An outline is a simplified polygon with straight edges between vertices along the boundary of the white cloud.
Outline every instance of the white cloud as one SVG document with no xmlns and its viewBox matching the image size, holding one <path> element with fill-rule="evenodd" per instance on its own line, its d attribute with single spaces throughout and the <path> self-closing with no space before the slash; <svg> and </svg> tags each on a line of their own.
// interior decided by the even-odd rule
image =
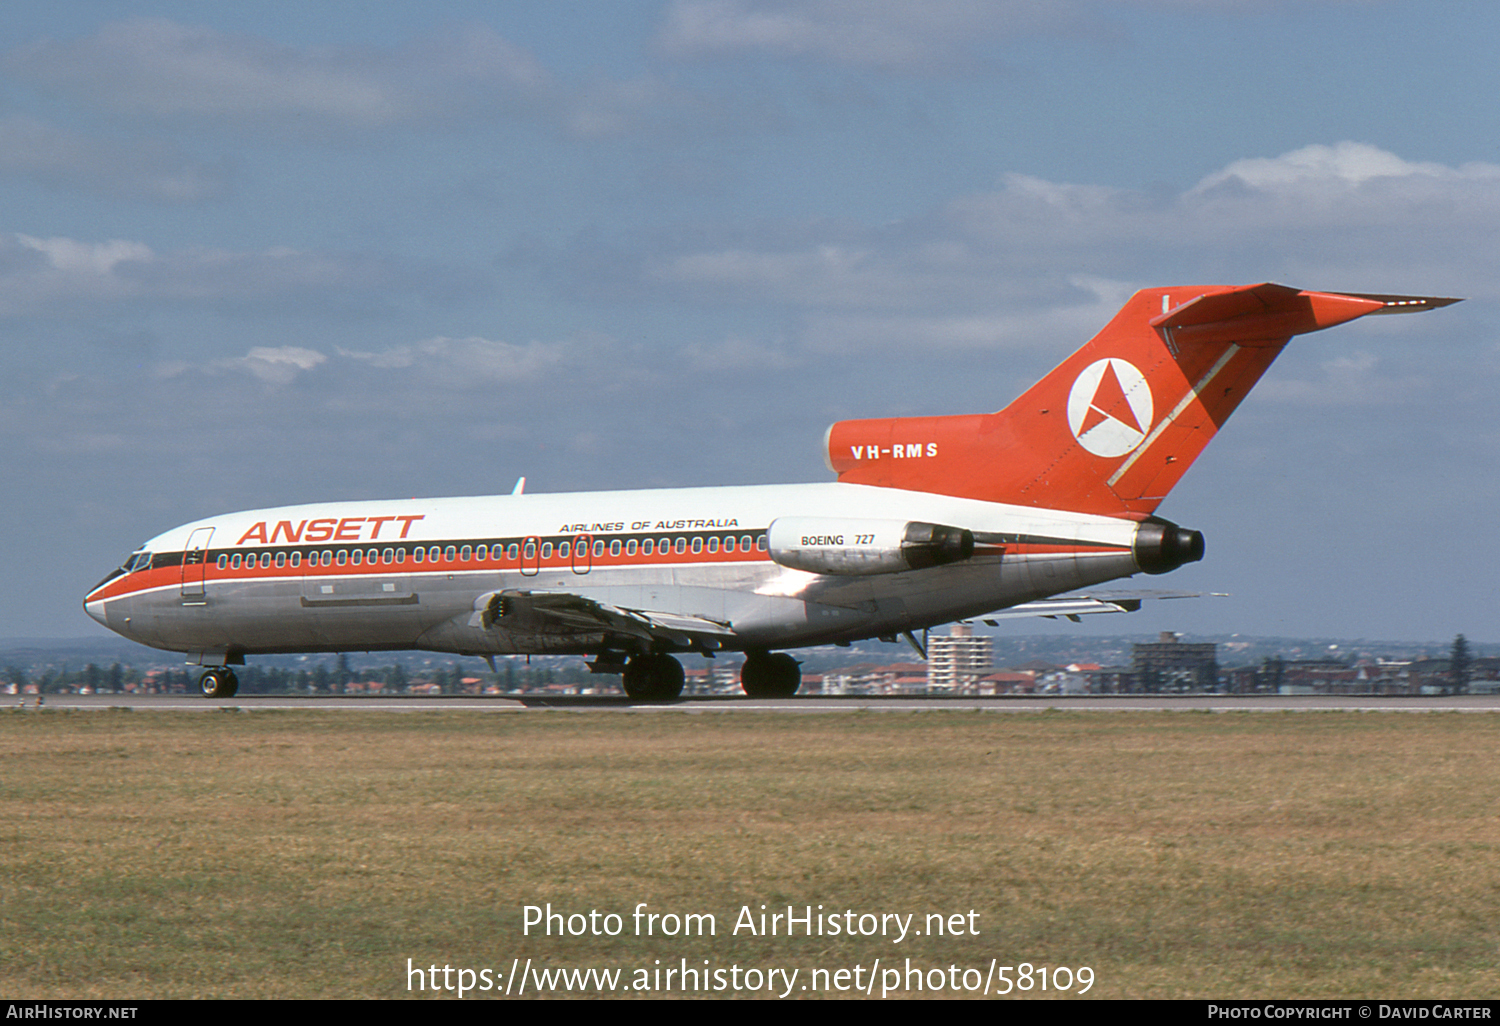
<svg viewBox="0 0 1500 1026">
<path fill-rule="evenodd" d="M 103 243 L 89 243 L 66 238 L 43 239 L 27 235 L 16 235 L 16 240 L 23 246 L 43 254 L 49 266 L 58 271 L 103 276 L 111 274 L 122 261 L 149 261 L 155 259 L 155 255 L 149 247 L 141 243 L 124 240 L 113 240 Z"/>
<path fill-rule="evenodd" d="M 393 347 L 377 352 L 363 352 L 338 349 L 338 355 L 380 369 L 414 369 L 426 377 L 457 387 L 479 387 L 496 384 L 509 384 L 533 380 L 560 366 L 569 354 L 569 344 L 534 342 L 522 345 L 473 337 L 459 339 L 435 337 L 414 344 Z"/>
<path fill-rule="evenodd" d="M 166 145 L 142 140 L 127 143 L 87 138 L 25 116 L 0 119 L 0 174 L 24 177 L 53 188 L 76 188 L 117 197 L 176 203 L 193 203 L 221 195 L 226 189 L 224 170 L 181 157 Z"/>
<path fill-rule="evenodd" d="M 1079 344 L 1099 330 L 1140 285 L 1077 276 L 1069 282 L 1075 288 L 1071 297 L 1041 306 L 993 310 L 964 315 L 936 314 L 913 314 L 900 316 L 841 313 L 815 313 L 806 318 L 802 339 L 809 348 L 822 352 L 844 354 L 876 349 L 899 351 L 977 351 L 1041 347 L 1058 352 L 1058 344 Z"/>
<path fill-rule="evenodd" d="M 214 362 L 214 367 L 246 371 L 270 384 L 283 385 L 288 384 L 300 374 L 326 362 L 328 358 L 323 354 L 314 350 L 292 346 L 277 347 L 254 347 L 243 357 Z"/>
<path fill-rule="evenodd" d="M 743 337 L 731 337 L 717 343 L 692 343 L 682 348 L 682 355 L 695 371 L 706 373 L 781 372 L 797 366 L 801 361 L 782 346 L 769 346 Z"/>
<path fill-rule="evenodd" d="M 485 27 L 471 27 L 448 37 L 384 50 L 362 47 L 292 47 L 249 35 L 232 35 L 154 17 L 105 24 L 92 36 L 78 40 L 43 40 L 9 51 L 3 66 L 13 75 L 72 94 L 87 103 L 127 113 L 164 117 L 192 116 L 257 121 L 293 115 L 328 124 L 369 127 L 444 116 L 451 112 L 528 99 L 547 89 L 548 76 L 534 58 Z"/>
<path fill-rule="evenodd" d="M 374 351 L 356 351 L 336 347 L 334 356 L 302 346 L 253 347 L 243 356 L 200 362 L 170 361 L 156 365 L 157 378 L 170 378 L 197 371 L 210 374 L 247 373 L 271 385 L 286 386 L 304 373 L 322 366 L 336 376 L 331 393 L 361 392 L 350 373 L 361 367 L 394 376 L 378 390 L 388 398 L 391 389 L 405 391 L 419 381 L 423 388 L 466 389 L 522 384 L 542 379 L 548 372 L 563 367 L 572 350 L 571 343 L 532 343 L 520 345 L 474 337 L 460 339 L 437 337 Z M 394 384 L 398 377 L 407 384 Z"/>
<path fill-rule="evenodd" d="M 769 227 L 758 240 L 737 229 L 722 248 L 702 243 L 686 249 L 667 239 L 636 259 L 594 264 L 596 274 L 635 275 L 633 285 L 688 301 L 791 308 L 837 345 L 912 337 L 963 345 L 997 345 L 1014 336 L 1035 309 L 1076 310 L 1091 281 L 1136 282 L 1143 267 L 1179 268 L 1172 281 L 1142 284 L 1205 284 L 1274 280 L 1315 288 L 1485 296 L 1500 293 L 1488 269 L 1500 262 L 1500 166 L 1475 162 L 1458 167 L 1407 160 L 1368 144 L 1345 142 L 1301 148 L 1278 157 L 1236 161 L 1175 195 L 1010 175 L 993 191 L 965 195 L 936 210 L 870 229 L 823 222 Z"/>
<path fill-rule="evenodd" d="M 1428 375 L 1418 374 L 1384 373 L 1379 357 L 1361 352 L 1323 361 L 1319 366 L 1317 375 L 1297 378 L 1273 376 L 1259 385 L 1259 396 L 1268 401 L 1307 406 L 1364 406 L 1388 409 L 1402 406 L 1427 405 L 1435 396 L 1434 380 Z"/>
<path fill-rule="evenodd" d="M 676 56 L 709 57 L 732 53 L 758 53 L 780 58 L 816 58 L 844 64 L 881 66 L 891 68 L 926 68 L 972 52 L 973 47 L 1022 35 L 1080 27 L 1080 4 L 1071 0 L 774 0 L 678 0 L 669 8 L 659 35 L 659 46 Z"/>
<path fill-rule="evenodd" d="M 513 118 L 533 119 L 572 136 L 611 136 L 644 122 L 690 110 L 710 112 L 701 101 L 691 106 L 684 94 L 652 75 L 620 80 L 602 78 L 575 84 L 557 80 L 534 56 L 483 25 L 470 25 L 443 35 L 387 48 L 364 46 L 291 46 L 257 36 L 231 34 L 154 17 L 105 24 L 87 39 L 42 40 L 11 50 L 0 59 L 0 66 L 12 76 L 67 95 L 85 106 L 134 117 L 209 125 L 261 126 L 303 137 L 323 138 L 329 133 Z M 209 177 L 203 169 L 191 166 L 176 173 L 178 178 Z"/>
<path fill-rule="evenodd" d="M 1491 165 L 1473 165 L 1455 170 L 1433 162 L 1410 162 L 1372 145 L 1344 140 L 1334 145 L 1310 145 L 1274 158 L 1251 158 L 1234 161 L 1223 170 L 1207 176 L 1196 185 L 1190 194 L 1202 194 L 1225 182 L 1235 181 L 1252 189 L 1274 191 L 1305 186 L 1311 183 L 1326 183 L 1342 186 L 1357 186 L 1376 178 L 1404 178 L 1418 175 L 1450 180 L 1472 177 L 1494 177 L 1500 170 Z"/>
<path fill-rule="evenodd" d="M 136 240 L 89 241 L 71 238 L 0 234 L 0 316 L 33 315 L 77 316 L 102 304 L 144 301 L 166 301 L 207 304 L 303 301 L 328 304 L 376 294 L 382 299 L 394 292 L 420 291 L 432 285 L 421 272 L 398 269 L 381 260 L 355 254 L 304 251 L 281 247 L 252 251 L 194 248 L 162 253 Z"/>
<path fill-rule="evenodd" d="M 735 54 L 816 61 L 908 71 L 940 71 L 972 61 L 995 47 L 1043 35 L 1116 36 L 1128 30 L 1130 9 L 1211 8 L 1225 13 L 1254 12 L 1286 4 L 1278 0 L 1009 0 L 673 0 L 658 32 L 658 47 L 675 57 L 712 59 Z M 1347 3 L 1361 0 L 1323 0 L 1328 3 Z"/>
</svg>

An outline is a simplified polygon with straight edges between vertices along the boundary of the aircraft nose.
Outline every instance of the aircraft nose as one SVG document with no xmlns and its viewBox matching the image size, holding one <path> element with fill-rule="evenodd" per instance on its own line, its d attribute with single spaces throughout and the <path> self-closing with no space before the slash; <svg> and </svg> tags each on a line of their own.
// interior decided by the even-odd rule
<svg viewBox="0 0 1500 1026">
<path fill-rule="evenodd" d="M 95 601 L 86 600 L 84 602 L 84 608 L 88 615 L 102 625 L 108 626 L 105 608 L 103 600 Z"/>
</svg>

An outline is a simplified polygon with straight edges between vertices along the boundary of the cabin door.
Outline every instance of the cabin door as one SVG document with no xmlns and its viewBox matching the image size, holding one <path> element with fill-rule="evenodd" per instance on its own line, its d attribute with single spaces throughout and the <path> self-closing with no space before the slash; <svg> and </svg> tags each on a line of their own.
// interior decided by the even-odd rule
<svg viewBox="0 0 1500 1026">
<path fill-rule="evenodd" d="M 181 597 L 186 603 L 201 603 L 206 601 L 205 596 L 206 559 L 213 527 L 204 527 L 193 531 L 184 550 L 181 572 Z"/>
</svg>

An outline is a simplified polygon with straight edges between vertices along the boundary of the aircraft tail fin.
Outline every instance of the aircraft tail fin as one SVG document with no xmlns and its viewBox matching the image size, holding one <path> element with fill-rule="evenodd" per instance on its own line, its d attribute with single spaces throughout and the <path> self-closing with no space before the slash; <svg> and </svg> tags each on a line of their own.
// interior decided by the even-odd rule
<svg viewBox="0 0 1500 1026">
<path fill-rule="evenodd" d="M 1425 311 L 1458 302 L 1448 298 L 1303 291 L 1267 283 L 1243 287 L 1209 286 L 1146 289 L 1136 293 L 1101 332 L 1005 409 L 994 414 L 840 421 L 831 426 L 825 438 L 827 462 L 843 482 L 901 488 L 1015 504 L 1140 518 L 1151 514 L 1293 336 L 1327 328 L 1365 315 Z"/>
</svg>

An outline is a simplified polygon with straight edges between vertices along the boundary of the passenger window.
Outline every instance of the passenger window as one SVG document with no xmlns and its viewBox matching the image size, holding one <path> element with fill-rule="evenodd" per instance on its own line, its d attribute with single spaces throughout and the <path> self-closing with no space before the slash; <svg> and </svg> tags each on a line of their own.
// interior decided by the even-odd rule
<svg viewBox="0 0 1500 1026">
<path fill-rule="evenodd" d="M 610 545 L 610 553 L 611 557 L 619 557 L 621 554 L 621 544 L 619 540 L 615 538 Z"/>
<path fill-rule="evenodd" d="M 228 556 L 222 553 L 218 558 L 216 563 L 217 569 L 222 570 L 226 569 L 228 562 Z"/>
<path fill-rule="evenodd" d="M 763 552 L 767 550 L 767 536 L 763 534 L 756 537 L 756 550 Z"/>
<path fill-rule="evenodd" d="M 348 555 L 347 550 L 338 550 L 335 557 L 336 564 L 342 566 L 346 565 Z"/>
<path fill-rule="evenodd" d="M 459 551 L 459 559 L 463 562 L 469 562 L 472 558 L 473 554 L 473 550 L 470 546 L 466 545 Z"/>
<path fill-rule="evenodd" d="M 437 546 L 433 546 L 428 549 L 428 558 L 430 562 L 437 562 L 440 560 L 442 552 L 441 548 Z"/>
<path fill-rule="evenodd" d="M 395 549 L 395 562 L 398 564 L 405 563 L 406 551 L 404 547 Z"/>
<path fill-rule="evenodd" d="M 443 554 L 444 561 L 451 562 L 456 561 L 457 552 L 456 547 L 450 545 L 445 550 Z"/>
<path fill-rule="evenodd" d="M 290 559 L 290 565 L 295 568 L 300 566 L 301 560 L 301 554 L 298 552 L 292 552 Z"/>
<path fill-rule="evenodd" d="M 740 550 L 748 553 L 752 547 L 752 541 L 750 536 L 747 535 L 740 538 Z"/>
<path fill-rule="evenodd" d="M 541 558 L 546 559 L 550 558 L 552 553 L 553 545 L 550 541 L 542 543 L 541 552 Z"/>
<path fill-rule="evenodd" d="M 363 558 L 363 554 L 361 550 L 354 550 L 350 555 L 350 562 L 354 565 L 361 565 Z"/>
<path fill-rule="evenodd" d="M 519 551 L 519 547 L 517 543 L 511 543 L 507 549 L 507 559 L 514 560 L 518 558 Z"/>
<path fill-rule="evenodd" d="M 242 564 L 242 554 L 237 553 L 232 556 L 230 562 L 231 569 L 239 569 Z"/>
<path fill-rule="evenodd" d="M 711 554 L 718 552 L 719 540 L 716 536 L 714 537 L 710 537 L 707 541 L 707 551 Z"/>
<path fill-rule="evenodd" d="M 636 539 L 631 539 L 627 541 L 625 551 L 627 556 L 635 556 L 638 549 L 638 544 Z"/>
<path fill-rule="evenodd" d="M 368 550 L 366 557 L 368 563 L 374 565 L 379 559 L 379 550 L 371 548 L 373 549 Z"/>
<path fill-rule="evenodd" d="M 275 557 L 275 565 L 279 568 L 285 567 L 287 557 L 285 552 L 278 552 Z"/>
<path fill-rule="evenodd" d="M 413 561 L 420 563 L 424 561 L 425 557 L 425 550 L 421 548 L 415 548 L 412 554 Z"/>
<path fill-rule="evenodd" d="M 691 551 L 695 554 L 701 554 L 703 547 L 703 538 L 696 536 L 692 539 L 691 546 Z"/>
<path fill-rule="evenodd" d="M 525 545 L 525 558 L 530 559 L 535 558 L 537 550 L 535 541 L 528 540 Z"/>
<path fill-rule="evenodd" d="M 724 538 L 724 551 L 727 553 L 733 553 L 735 550 L 735 540 L 732 536 Z"/>
<path fill-rule="evenodd" d="M 678 554 L 683 554 L 686 550 L 686 539 L 682 537 L 676 538 L 675 551 Z"/>
<path fill-rule="evenodd" d="M 331 550 L 323 550 L 321 554 L 321 564 L 324 566 L 331 566 L 333 562 L 333 556 Z"/>
<path fill-rule="evenodd" d="M 474 557 L 477 561 L 487 561 L 488 557 L 488 547 L 485 545 L 480 545 L 475 548 Z"/>
<path fill-rule="evenodd" d="M 389 564 L 393 562 L 394 554 L 394 549 L 388 548 L 382 551 L 382 562 L 385 564 Z"/>
<path fill-rule="evenodd" d="M 641 551 L 643 555 L 649 556 L 653 554 L 654 548 L 654 544 L 653 539 L 647 538 L 641 541 Z"/>
</svg>

